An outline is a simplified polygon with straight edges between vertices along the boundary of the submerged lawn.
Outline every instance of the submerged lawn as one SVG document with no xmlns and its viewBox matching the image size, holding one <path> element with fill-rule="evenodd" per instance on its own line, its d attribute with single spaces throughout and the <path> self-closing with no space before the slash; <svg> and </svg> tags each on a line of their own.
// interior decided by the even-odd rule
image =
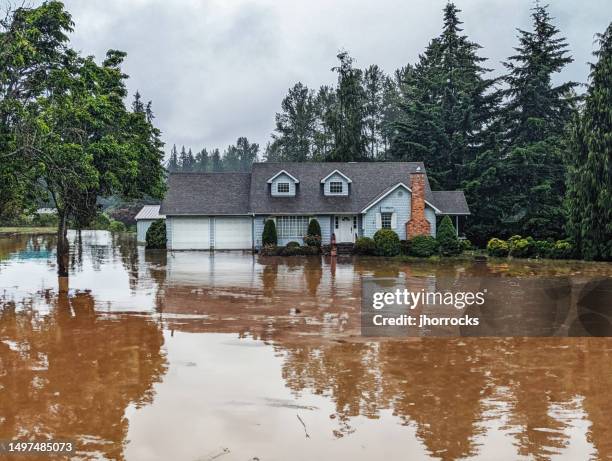
<svg viewBox="0 0 612 461">
<path fill-rule="evenodd" d="M 54 234 L 58 231 L 56 227 L 0 227 L 0 235 L 7 234 Z"/>
</svg>

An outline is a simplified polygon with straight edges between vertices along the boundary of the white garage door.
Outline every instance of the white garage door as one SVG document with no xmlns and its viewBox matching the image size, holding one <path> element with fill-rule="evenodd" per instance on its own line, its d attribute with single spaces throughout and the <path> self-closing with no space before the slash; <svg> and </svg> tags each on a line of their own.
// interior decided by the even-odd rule
<svg viewBox="0 0 612 461">
<path fill-rule="evenodd" d="M 210 235 L 209 218 L 190 218 L 183 217 L 172 219 L 172 248 L 177 250 L 198 249 L 210 249 Z"/>
<path fill-rule="evenodd" d="M 215 220 L 215 249 L 223 250 L 224 249 L 252 249 L 252 218 L 248 217 L 217 217 Z"/>
</svg>

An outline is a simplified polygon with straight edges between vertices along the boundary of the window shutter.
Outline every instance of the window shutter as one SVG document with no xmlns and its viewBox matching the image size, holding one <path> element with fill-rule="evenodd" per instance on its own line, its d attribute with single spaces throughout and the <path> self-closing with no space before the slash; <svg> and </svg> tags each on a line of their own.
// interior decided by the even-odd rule
<svg viewBox="0 0 612 461">
<path fill-rule="evenodd" d="M 397 215 L 396 213 L 392 213 L 391 218 L 391 228 L 394 229 L 397 227 Z"/>
<path fill-rule="evenodd" d="M 376 229 L 380 229 L 382 228 L 382 224 L 381 213 L 376 213 Z"/>
</svg>

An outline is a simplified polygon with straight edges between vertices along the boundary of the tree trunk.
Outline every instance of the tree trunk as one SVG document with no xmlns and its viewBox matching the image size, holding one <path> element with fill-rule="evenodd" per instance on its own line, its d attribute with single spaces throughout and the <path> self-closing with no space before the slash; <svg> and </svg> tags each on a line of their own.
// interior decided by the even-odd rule
<svg viewBox="0 0 612 461">
<path fill-rule="evenodd" d="M 58 277 L 68 277 L 69 255 L 69 245 L 67 237 L 67 214 L 65 210 L 58 210 L 58 217 L 57 244 L 57 269 Z"/>
</svg>

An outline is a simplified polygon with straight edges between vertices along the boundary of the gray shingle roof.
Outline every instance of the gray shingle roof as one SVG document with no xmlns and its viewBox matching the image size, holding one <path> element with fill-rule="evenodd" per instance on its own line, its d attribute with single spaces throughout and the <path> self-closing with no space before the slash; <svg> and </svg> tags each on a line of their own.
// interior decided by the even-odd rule
<svg viewBox="0 0 612 461">
<path fill-rule="evenodd" d="M 166 216 L 159 214 L 160 205 L 145 205 L 137 214 L 134 219 L 138 221 L 139 220 L 153 220 L 162 219 Z"/>
<path fill-rule="evenodd" d="M 470 214 L 469 208 L 464 195 L 463 191 L 434 191 L 432 192 L 435 205 L 444 214 Z"/>
<path fill-rule="evenodd" d="M 250 205 L 251 211 L 257 214 L 282 213 L 332 213 L 340 211 L 350 213 L 358 213 L 376 197 L 393 185 L 402 182 L 409 186 L 410 174 L 419 167 L 425 172 L 423 162 L 372 162 L 350 163 L 270 163 L 254 163 L 252 170 Z M 266 181 L 283 169 L 300 180 L 296 197 L 271 197 Z M 320 181 L 336 169 L 350 178 L 352 182 L 349 197 L 329 197 L 322 194 Z M 431 189 L 426 180 L 426 200 L 432 201 Z"/>
<path fill-rule="evenodd" d="M 251 173 L 170 173 L 168 181 L 168 191 L 161 205 L 160 213 L 167 215 L 199 215 L 203 214 L 222 215 L 245 214 L 249 213 L 249 193 Z"/>
<path fill-rule="evenodd" d="M 359 213 L 376 198 L 398 183 L 403 183 L 410 187 L 410 175 L 419 167 L 425 172 L 423 162 L 307 163 L 254 163 L 251 173 L 172 173 L 169 178 L 168 192 L 159 212 L 166 215 L 245 214 L 306 214 L 343 212 L 348 213 Z M 462 191 L 432 192 L 426 176 L 425 199 L 444 213 L 455 214 L 470 214 Z M 271 197 L 267 181 L 282 169 L 299 179 L 297 195 L 293 197 Z M 321 179 L 337 169 L 352 180 L 349 197 L 323 196 Z"/>
</svg>

